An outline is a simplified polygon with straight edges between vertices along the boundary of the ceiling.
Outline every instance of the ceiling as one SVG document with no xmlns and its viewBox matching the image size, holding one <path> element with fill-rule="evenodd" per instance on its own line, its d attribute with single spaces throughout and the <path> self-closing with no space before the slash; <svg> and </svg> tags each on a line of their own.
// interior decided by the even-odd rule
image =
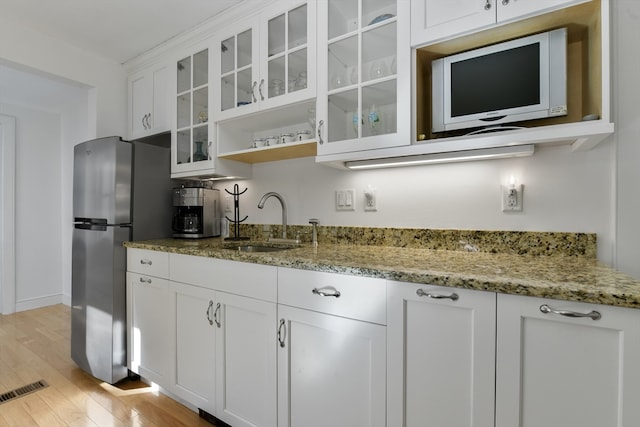
<svg viewBox="0 0 640 427">
<path fill-rule="evenodd" d="M 0 0 L 0 13 L 3 19 L 9 19 L 15 22 L 76 46 L 122 63 L 187 30 L 203 22 L 231 6 L 239 4 L 242 0 L 5 0 Z"/>
</svg>

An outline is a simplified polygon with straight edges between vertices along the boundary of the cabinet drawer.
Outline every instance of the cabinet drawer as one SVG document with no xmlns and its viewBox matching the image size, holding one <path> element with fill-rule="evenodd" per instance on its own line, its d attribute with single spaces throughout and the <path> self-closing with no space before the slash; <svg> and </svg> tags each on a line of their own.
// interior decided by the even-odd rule
<svg viewBox="0 0 640 427">
<path fill-rule="evenodd" d="M 277 267 L 212 258 L 190 255 L 170 254 L 169 260 L 170 268 L 170 280 L 203 287 L 272 302 L 277 302 Z"/>
<path fill-rule="evenodd" d="M 386 325 L 386 280 L 382 279 L 311 271 L 283 268 L 278 268 L 278 303 L 360 320 Z"/>
<path fill-rule="evenodd" d="M 127 271 L 157 277 L 168 278 L 169 274 L 169 260 L 168 253 L 159 251 L 153 251 L 140 249 L 128 248 L 127 251 Z"/>
</svg>

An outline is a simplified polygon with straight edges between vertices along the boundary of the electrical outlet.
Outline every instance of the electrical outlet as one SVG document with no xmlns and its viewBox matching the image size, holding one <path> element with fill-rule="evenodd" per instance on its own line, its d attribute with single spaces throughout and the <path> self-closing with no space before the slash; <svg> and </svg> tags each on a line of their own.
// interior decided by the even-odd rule
<svg viewBox="0 0 640 427">
<path fill-rule="evenodd" d="M 336 198 L 336 211 L 356 211 L 355 189 L 346 189 L 344 190 L 336 190 L 335 194 Z"/>
<path fill-rule="evenodd" d="M 225 195 L 224 198 L 224 211 L 225 213 L 229 213 L 233 211 L 233 200 L 231 195 Z"/>
<path fill-rule="evenodd" d="M 365 201 L 364 206 L 364 211 L 368 211 L 373 212 L 377 211 L 377 202 L 376 191 L 373 187 L 369 186 L 368 188 L 364 190 Z"/>
<path fill-rule="evenodd" d="M 519 212 L 523 210 L 523 185 L 512 185 L 508 186 L 501 186 L 502 198 L 502 212 Z"/>
</svg>

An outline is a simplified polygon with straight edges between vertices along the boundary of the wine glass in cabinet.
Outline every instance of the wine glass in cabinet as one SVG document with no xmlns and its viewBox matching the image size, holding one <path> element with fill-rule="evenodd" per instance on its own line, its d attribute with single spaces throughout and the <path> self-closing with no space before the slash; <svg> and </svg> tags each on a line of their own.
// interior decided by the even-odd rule
<svg viewBox="0 0 640 427">
<path fill-rule="evenodd" d="M 203 48 L 177 61 L 176 98 L 175 121 L 172 156 L 172 173 L 176 173 L 211 168 L 213 163 L 212 136 L 209 127 L 209 92 L 210 88 L 209 79 L 209 48 Z"/>
<path fill-rule="evenodd" d="M 318 4 L 319 12 L 318 28 L 319 40 L 318 62 L 322 67 L 318 79 L 317 122 L 318 156 L 410 144 L 410 57 L 408 21 L 409 17 L 409 2 L 404 0 L 329 0 Z"/>
</svg>

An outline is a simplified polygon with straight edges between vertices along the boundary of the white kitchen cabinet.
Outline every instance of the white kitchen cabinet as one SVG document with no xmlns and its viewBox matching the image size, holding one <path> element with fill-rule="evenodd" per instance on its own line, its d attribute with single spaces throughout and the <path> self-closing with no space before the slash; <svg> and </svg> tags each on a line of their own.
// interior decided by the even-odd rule
<svg viewBox="0 0 640 427">
<path fill-rule="evenodd" d="M 215 302 L 218 315 L 216 333 L 216 394 L 217 398 L 215 416 L 233 427 L 275 427 L 277 423 L 277 374 L 275 333 L 277 324 L 275 303 L 217 291 Z"/>
<path fill-rule="evenodd" d="M 168 132 L 171 128 L 170 116 L 171 104 L 170 87 L 171 67 L 165 62 L 148 68 L 133 75 L 128 78 L 129 100 L 129 138 L 133 140 L 164 132 Z"/>
<path fill-rule="evenodd" d="M 435 426 L 482 427 L 494 426 L 496 293 L 395 282 L 390 281 L 387 286 L 388 302 L 388 337 L 387 400 L 388 408 L 387 425 L 401 427 Z"/>
<path fill-rule="evenodd" d="M 550 425 L 568 427 L 637 426 L 640 419 L 640 367 L 637 362 L 640 358 L 640 314 L 638 310 L 600 305 L 499 294 L 497 304 L 496 427 L 538 427 Z"/>
<path fill-rule="evenodd" d="M 216 326 L 220 308 L 213 290 L 170 281 L 169 286 L 172 300 L 171 305 L 173 309 L 171 313 L 172 322 L 175 329 L 171 332 L 175 337 L 175 371 L 172 376 L 173 380 L 172 392 L 197 407 L 201 408 L 210 413 L 215 413 L 215 384 Z"/>
<path fill-rule="evenodd" d="M 318 52 L 317 145 L 318 154 L 317 161 L 322 162 L 323 156 L 349 152 L 408 145 L 410 141 L 411 114 L 410 110 L 411 64 L 410 55 L 409 0 L 329 0 L 318 4 Z"/>
<path fill-rule="evenodd" d="M 173 361 L 173 343 L 169 332 L 171 327 L 171 319 L 167 314 L 170 310 L 168 280 L 161 278 L 128 272 L 127 277 L 128 322 L 129 340 L 128 353 L 129 369 L 147 379 L 161 386 L 166 387 L 170 386 L 169 370 Z"/>
<path fill-rule="evenodd" d="M 283 427 L 312 427 L 319 426 L 364 427 L 385 425 L 386 367 L 386 317 L 385 280 L 279 268 L 278 293 L 278 322 L 278 426 Z M 379 319 L 382 325 L 364 320 Z"/>
<path fill-rule="evenodd" d="M 316 66 L 315 11 L 316 3 L 297 0 L 281 0 L 271 4 L 258 14 L 239 22 L 235 22 L 226 29 L 222 29 L 214 45 L 219 47 L 220 56 L 214 76 L 217 87 L 216 92 L 216 120 L 221 121 L 259 111 L 311 99 L 315 96 L 315 84 Z"/>
<path fill-rule="evenodd" d="M 168 284 L 168 254 L 161 252 L 128 248 L 127 255 L 126 291 L 127 295 L 127 349 L 128 369 L 164 387 L 170 386 L 170 368 L 173 362 L 173 343 L 169 332 L 171 324 L 170 317 L 166 315 L 170 308 Z"/>
<path fill-rule="evenodd" d="M 210 80 L 213 59 L 210 53 L 210 40 L 192 48 L 191 52 L 176 62 L 176 77 L 174 106 L 175 106 L 172 130 L 172 150 L 171 177 L 176 178 L 233 176 L 238 177 L 250 177 L 250 169 L 247 165 L 232 161 L 217 158 L 213 121 L 210 116 L 211 112 L 209 107 L 212 99 L 212 86 Z"/>
<path fill-rule="evenodd" d="M 171 286 L 176 296 L 176 388 L 174 392 L 189 402 L 203 409 L 234 427 L 264 426 L 273 427 L 277 425 L 276 384 L 276 325 L 277 267 L 170 253 L 169 259 Z"/>
<path fill-rule="evenodd" d="M 453 3 L 449 0 L 411 0 L 411 45 L 418 46 L 465 34 L 500 23 L 526 18 L 590 0 L 458 0 Z"/>
<path fill-rule="evenodd" d="M 310 116 L 315 121 L 316 72 L 316 1 L 280 0 L 271 3 L 254 14 L 222 30 L 214 45 L 219 46 L 220 58 L 216 65 L 214 80 L 216 85 L 215 114 L 218 143 L 218 155 L 222 158 L 252 163 L 316 155 L 313 124 Z"/>
</svg>

